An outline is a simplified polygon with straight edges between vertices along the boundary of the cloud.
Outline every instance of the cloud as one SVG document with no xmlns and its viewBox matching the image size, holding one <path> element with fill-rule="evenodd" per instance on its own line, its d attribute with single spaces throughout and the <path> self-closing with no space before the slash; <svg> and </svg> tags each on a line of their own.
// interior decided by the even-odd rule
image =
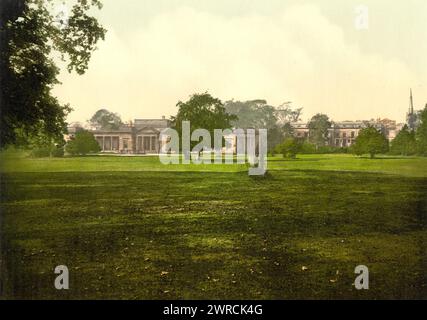
<svg viewBox="0 0 427 320">
<path fill-rule="evenodd" d="M 120 35 L 110 26 L 105 43 L 100 44 L 99 49 L 93 56 L 89 71 L 82 77 L 62 74 L 63 86 L 56 89 L 59 95 L 72 103 L 76 110 L 71 117 L 75 121 L 89 118 L 99 107 L 103 106 L 122 114 L 124 119 L 136 117 L 154 117 L 176 114 L 176 101 L 186 99 L 191 93 L 207 91 L 224 100 L 235 98 L 241 100 L 264 98 L 274 105 L 289 100 L 304 108 L 304 119 L 318 112 L 323 112 L 335 119 L 357 119 L 384 116 L 401 119 L 406 105 L 406 91 L 410 84 L 416 83 L 417 79 L 402 61 L 386 59 L 379 55 L 363 53 L 356 44 L 347 43 L 342 28 L 328 21 L 316 7 L 311 5 L 296 5 L 284 11 L 269 16 L 252 14 L 232 17 L 225 17 L 185 7 L 157 15 L 142 27 Z"/>
</svg>

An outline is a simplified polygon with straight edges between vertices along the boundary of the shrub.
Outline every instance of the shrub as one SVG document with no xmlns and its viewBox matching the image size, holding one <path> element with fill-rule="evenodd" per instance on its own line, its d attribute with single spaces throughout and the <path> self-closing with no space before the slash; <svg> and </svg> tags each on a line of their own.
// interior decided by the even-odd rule
<svg viewBox="0 0 427 320">
<path fill-rule="evenodd" d="M 95 153 L 100 151 L 100 147 L 98 143 L 94 137 L 93 134 L 85 130 L 81 130 L 75 134 L 75 137 L 67 143 L 65 148 L 66 152 L 72 155 L 85 155 L 89 153 Z"/>
<path fill-rule="evenodd" d="M 37 146 L 32 149 L 30 153 L 30 156 L 34 158 L 50 157 L 51 155 L 51 150 L 53 148 L 49 145 L 45 145 L 43 146 Z"/>
<path fill-rule="evenodd" d="M 299 152 L 301 148 L 301 144 L 294 138 L 287 138 L 280 144 L 275 147 L 276 154 L 277 153 L 282 154 L 283 157 L 294 158 L 296 158 L 297 153 Z"/>
<path fill-rule="evenodd" d="M 64 147 L 62 146 L 54 146 L 54 148 L 52 148 L 51 155 L 53 157 L 63 157 L 65 152 L 64 151 Z"/>
<path fill-rule="evenodd" d="M 356 140 L 351 149 L 353 153 L 357 155 L 368 154 L 370 155 L 370 158 L 374 158 L 375 154 L 382 153 L 386 153 L 388 150 L 388 141 L 383 134 L 374 127 L 370 126 L 365 128 L 360 131 L 358 136 Z"/>
</svg>

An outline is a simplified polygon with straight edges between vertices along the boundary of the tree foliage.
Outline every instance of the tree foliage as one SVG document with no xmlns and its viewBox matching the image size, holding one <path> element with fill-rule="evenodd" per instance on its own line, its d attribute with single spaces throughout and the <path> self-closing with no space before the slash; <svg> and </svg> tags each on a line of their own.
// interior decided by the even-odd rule
<svg viewBox="0 0 427 320">
<path fill-rule="evenodd" d="M 99 24 L 96 19 L 87 14 L 92 7 L 102 8 L 99 0 L 75 0 L 70 13 L 69 19 L 60 23 L 52 11 L 53 0 L 2 0 L 0 16 L 0 89 L 1 118 L 0 131 L 0 147 L 12 144 L 27 142 L 30 136 L 41 133 L 58 141 L 62 140 L 62 135 L 66 128 L 65 116 L 71 111 L 70 105 L 62 105 L 52 94 L 53 87 L 59 83 L 58 78 L 59 70 L 53 58 L 54 52 L 59 53 L 64 61 L 68 61 L 68 72 L 74 71 L 81 75 L 86 71 L 91 54 L 95 49 L 95 45 L 100 39 L 104 39 L 105 31 Z"/>
<path fill-rule="evenodd" d="M 301 144 L 296 138 L 290 137 L 284 140 L 281 144 L 276 145 L 275 150 L 276 153 L 280 154 L 284 157 L 291 158 L 296 158 L 297 153 L 299 153 L 301 149 Z"/>
<path fill-rule="evenodd" d="M 277 119 L 275 113 L 275 108 L 267 104 L 266 100 L 259 99 L 242 102 L 240 101 L 227 101 L 225 104 L 225 108 L 227 112 L 236 116 L 236 120 L 232 123 L 234 127 L 239 128 L 248 129 L 246 128 L 263 129 L 270 129 L 275 127 L 277 123 Z"/>
<path fill-rule="evenodd" d="M 176 106 L 178 107 L 178 112 L 176 116 L 171 118 L 174 127 L 181 136 L 182 132 L 182 121 L 190 121 L 190 133 L 197 129 L 205 129 L 209 131 L 213 142 L 214 135 L 214 129 L 227 129 L 232 127 L 232 122 L 238 118 L 234 115 L 227 113 L 222 102 L 218 99 L 211 96 L 208 92 L 200 94 L 193 94 L 188 101 L 185 102 L 179 101 Z"/>
<path fill-rule="evenodd" d="M 383 134 L 374 127 L 370 126 L 361 130 L 360 130 L 359 134 L 351 148 L 352 152 L 357 155 L 369 154 L 371 158 L 374 158 L 376 154 L 382 153 L 386 153 L 388 150 L 388 141 Z"/>
<path fill-rule="evenodd" d="M 406 156 L 415 154 L 417 151 L 417 147 L 415 137 L 415 132 L 409 130 L 406 124 L 399 132 L 397 136 L 395 137 L 391 143 L 390 152 L 391 153 L 393 154 Z"/>
<path fill-rule="evenodd" d="M 300 121 L 301 116 L 303 108 L 297 108 L 293 109 L 290 105 L 290 103 L 283 103 L 283 104 L 276 108 L 275 113 L 277 120 L 280 125 L 284 125 L 291 122 L 296 122 Z"/>
<path fill-rule="evenodd" d="M 242 101 L 227 101 L 225 104 L 226 111 L 237 116 L 237 120 L 233 121 L 233 126 L 237 128 L 241 128 L 245 129 L 249 128 L 262 129 L 267 129 L 268 149 L 269 152 L 273 152 L 276 145 L 280 144 L 283 140 L 283 138 L 292 136 L 293 130 L 289 122 L 298 121 L 301 114 L 302 108 L 292 109 L 289 105 L 284 104 L 276 108 L 268 104 L 266 100 L 259 99 L 240 102 Z"/>
<path fill-rule="evenodd" d="M 120 127 L 123 123 L 119 115 L 116 113 L 111 112 L 105 109 L 100 109 L 95 113 L 89 121 L 91 125 L 97 128 L 106 130 L 115 129 L 119 129 Z"/>
<path fill-rule="evenodd" d="M 318 147 L 325 146 L 328 140 L 328 130 L 331 126 L 331 122 L 327 115 L 318 113 L 312 117 L 308 124 L 309 132 L 309 141 L 314 144 Z"/>
<path fill-rule="evenodd" d="M 85 155 L 89 153 L 95 153 L 101 150 L 99 145 L 94 136 L 91 132 L 85 130 L 81 130 L 76 133 L 74 138 L 69 141 L 66 145 L 65 149 L 68 154 L 73 155 Z"/>
<path fill-rule="evenodd" d="M 426 104 L 424 109 L 419 113 L 420 124 L 416 132 L 416 137 L 417 149 L 419 154 L 425 156 L 427 156 L 427 104 Z"/>
</svg>

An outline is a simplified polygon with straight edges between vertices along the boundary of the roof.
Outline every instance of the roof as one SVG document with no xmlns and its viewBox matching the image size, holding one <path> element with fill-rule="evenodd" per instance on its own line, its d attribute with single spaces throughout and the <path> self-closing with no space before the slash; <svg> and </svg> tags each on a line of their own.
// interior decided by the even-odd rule
<svg viewBox="0 0 427 320">
<path fill-rule="evenodd" d="M 132 131 L 132 127 L 128 126 L 122 126 L 118 128 L 120 129 L 101 129 L 91 130 L 91 132 L 95 134 L 110 133 L 131 133 Z"/>
<path fill-rule="evenodd" d="M 151 128 L 158 128 L 158 129 L 162 128 L 166 128 L 170 127 L 170 121 L 167 119 L 135 119 L 134 124 L 135 127 L 140 128 L 150 127 Z"/>
</svg>

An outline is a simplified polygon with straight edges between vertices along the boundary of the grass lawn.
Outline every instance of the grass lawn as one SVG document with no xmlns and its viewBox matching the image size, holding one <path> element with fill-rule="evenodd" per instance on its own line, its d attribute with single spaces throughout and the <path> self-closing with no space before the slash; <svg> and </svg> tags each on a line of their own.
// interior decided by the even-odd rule
<svg viewBox="0 0 427 320">
<path fill-rule="evenodd" d="M 346 155 L 304 155 L 295 160 L 285 160 L 278 157 L 269 159 L 269 174 L 265 177 L 249 177 L 246 165 L 161 165 L 157 157 L 125 157 L 101 156 L 55 159 L 16 159 L 3 156 L 1 174 L 1 197 L 4 294 L 3 298 L 30 298 L 193 299 L 386 298 L 427 298 L 427 158 L 410 158 L 384 157 L 374 160 Z M 67 265 L 70 271 L 70 290 L 57 291 L 52 284 L 56 276 L 53 271 L 56 265 Z M 353 285 L 355 277 L 354 268 L 362 264 L 368 266 L 370 274 L 370 290 L 356 290 Z"/>
</svg>

